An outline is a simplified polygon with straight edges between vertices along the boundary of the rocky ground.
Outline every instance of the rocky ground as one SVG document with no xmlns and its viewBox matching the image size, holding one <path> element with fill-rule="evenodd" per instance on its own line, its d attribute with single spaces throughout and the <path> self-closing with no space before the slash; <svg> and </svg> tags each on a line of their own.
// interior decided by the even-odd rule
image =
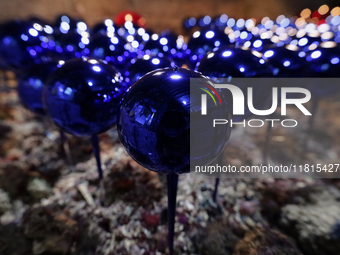
<svg viewBox="0 0 340 255">
<path fill-rule="evenodd" d="M 101 154 L 105 175 L 105 205 L 100 205 L 100 192 L 95 163 L 90 142 L 85 138 L 68 137 L 74 165 L 68 165 L 57 131 L 49 124 L 35 117 L 20 106 L 15 91 L 2 91 L 0 98 L 0 255 L 48 254 L 117 255 L 143 254 L 154 255 L 167 254 L 167 206 L 165 178 L 141 167 L 128 156 L 118 139 L 116 131 L 112 130 L 100 136 Z M 182 175 L 179 182 L 175 246 L 176 254 L 225 255 L 293 255 L 297 254 L 316 255 L 339 255 L 340 245 L 340 182 L 336 179 L 313 179 L 307 175 L 292 179 L 221 179 L 217 203 L 212 202 L 211 196 L 215 179 L 194 178 L 189 175 Z M 339 163 L 340 119 L 336 117 L 340 107 L 340 101 L 330 100 L 321 102 L 313 134 L 309 139 L 306 160 L 315 163 Z M 235 129 L 227 149 L 224 153 L 224 160 L 235 165 L 253 165 L 262 161 L 262 150 L 265 139 L 265 129 L 247 131 Z M 301 133 L 274 128 L 269 162 L 275 164 L 298 162 L 302 151 L 305 137 Z M 50 131 L 47 137 L 46 126 Z"/>
</svg>

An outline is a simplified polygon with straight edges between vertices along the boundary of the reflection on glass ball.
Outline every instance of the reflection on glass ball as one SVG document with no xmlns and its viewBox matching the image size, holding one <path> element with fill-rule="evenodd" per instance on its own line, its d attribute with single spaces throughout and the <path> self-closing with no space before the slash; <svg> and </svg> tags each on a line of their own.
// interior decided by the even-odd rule
<svg viewBox="0 0 340 255">
<path fill-rule="evenodd" d="M 121 85 L 122 79 L 121 75 L 109 64 L 93 59 L 81 58 L 68 61 L 54 72 L 50 76 L 43 91 L 43 101 L 46 110 L 56 125 L 65 131 L 74 135 L 83 136 L 88 136 L 101 133 L 112 127 L 117 122 L 118 105 L 124 88 Z"/>
</svg>

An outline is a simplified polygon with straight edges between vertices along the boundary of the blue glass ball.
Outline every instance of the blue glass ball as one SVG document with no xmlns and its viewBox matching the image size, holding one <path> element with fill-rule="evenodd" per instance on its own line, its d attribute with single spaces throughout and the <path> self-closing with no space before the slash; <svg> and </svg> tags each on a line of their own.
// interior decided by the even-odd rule
<svg viewBox="0 0 340 255">
<path fill-rule="evenodd" d="M 327 42 L 321 43 L 319 47 L 309 53 L 306 58 L 306 63 L 307 69 L 304 75 L 305 77 L 326 78 L 340 78 L 340 46 L 334 42 Z M 326 97 L 331 96 L 340 92 L 339 84 L 335 84 L 327 85 L 327 80 L 324 84 L 318 84 L 314 83 L 309 86 L 309 90 L 314 94 L 320 97 Z"/>
<path fill-rule="evenodd" d="M 154 32 L 148 29 L 146 29 L 139 27 L 133 27 L 132 31 L 130 28 L 130 30 L 131 34 L 128 33 L 124 38 L 131 40 L 133 38 L 132 42 L 131 43 L 132 48 L 136 51 L 137 51 L 141 50 L 142 46 L 142 44 L 146 43 L 150 38 L 153 33 L 154 35 Z M 134 42 L 133 41 L 136 41 L 136 42 L 132 43 Z M 137 42 L 138 42 L 138 44 L 136 43 Z"/>
<path fill-rule="evenodd" d="M 134 57 L 133 53 L 127 50 L 128 42 L 122 37 L 116 34 L 114 36 L 110 37 L 106 35 L 98 34 L 91 37 L 89 45 L 86 47 L 85 51 L 89 51 L 88 52 L 87 56 L 93 58 L 105 60 L 114 66 L 117 70 L 122 72 L 125 68 L 129 60 L 130 60 Z"/>
<path fill-rule="evenodd" d="M 322 41 L 322 39 L 319 32 L 316 30 L 313 31 L 309 33 L 303 34 L 302 32 L 296 34 L 298 35 L 294 36 L 294 39 L 298 40 L 298 46 L 302 48 L 305 51 L 309 51 L 309 46 L 312 46 L 310 45 L 315 44 L 317 47 Z"/>
<path fill-rule="evenodd" d="M 80 58 L 68 61 L 54 72 L 52 73 L 43 89 L 43 100 L 45 109 L 52 119 L 54 123 L 64 131 L 77 136 L 89 136 L 101 133 L 109 129 L 117 122 L 117 118 L 119 103 L 122 94 L 124 90 L 121 84 L 122 80 L 120 73 L 110 65 L 104 62 L 98 60 L 85 58 Z"/>
<path fill-rule="evenodd" d="M 334 42 L 325 42 L 320 44 L 320 46 L 316 48 L 307 55 L 306 59 L 306 63 L 308 66 L 308 77 L 317 77 L 321 78 L 322 77 L 326 78 L 333 77 L 333 78 L 340 77 L 339 66 L 340 68 L 340 46 Z"/>
<path fill-rule="evenodd" d="M 3 56 L 2 57 L 0 52 L 0 69 L 2 70 L 6 70 L 10 69 L 10 68 L 7 61 L 6 60 Z"/>
<path fill-rule="evenodd" d="M 195 17 L 189 17 L 183 20 L 183 27 L 184 29 L 189 30 L 197 24 L 197 21 Z"/>
<path fill-rule="evenodd" d="M 35 113 L 40 115 L 44 115 L 45 113 L 42 100 L 42 91 L 48 77 L 53 71 L 57 69 L 58 62 L 53 61 L 46 63 L 36 64 L 24 72 L 20 73 L 17 77 L 18 83 L 17 89 L 20 100 L 25 108 Z"/>
<path fill-rule="evenodd" d="M 58 40 L 66 34 L 70 32 L 78 32 L 79 34 L 82 32 L 89 32 L 88 28 L 86 24 L 83 20 L 72 18 L 71 16 L 67 15 L 63 14 L 65 15 L 61 15 L 56 18 L 54 23 L 53 24 L 54 36 L 56 40 Z"/>
<path fill-rule="evenodd" d="M 155 34 L 151 35 L 151 37 L 144 45 L 142 50 L 147 54 L 157 54 L 161 52 L 162 53 L 167 54 L 165 55 L 175 54 L 178 49 L 177 48 L 176 39 L 177 41 L 177 35 L 174 34 L 168 31 L 164 31 L 159 35 Z"/>
<path fill-rule="evenodd" d="M 222 47 L 230 44 L 228 36 L 221 31 L 217 29 L 213 30 L 208 29 L 208 30 L 197 31 L 193 33 L 193 34 L 189 40 L 187 46 L 190 53 L 190 57 L 187 63 L 189 68 L 194 69 L 196 65 L 205 55 L 207 53 L 217 47 Z"/>
<path fill-rule="evenodd" d="M 209 27 L 211 25 L 212 19 L 209 15 L 206 15 L 206 16 L 198 18 L 198 23 L 199 27 L 203 28 L 205 27 Z"/>
<path fill-rule="evenodd" d="M 305 70 L 306 62 L 305 58 L 299 56 L 300 52 L 298 46 L 288 45 L 288 46 L 276 47 L 268 47 L 264 49 L 263 57 L 269 64 L 272 68 L 273 74 L 276 77 L 281 77 L 279 78 L 288 77 L 301 77 Z"/>
<path fill-rule="evenodd" d="M 221 47 L 215 51 L 208 53 L 197 65 L 196 70 L 207 76 L 211 78 L 224 78 L 233 77 L 237 78 L 250 77 L 272 77 L 271 71 L 267 63 L 260 57 L 261 53 L 242 48 L 228 47 Z"/>
<path fill-rule="evenodd" d="M 71 31 L 66 34 L 59 36 L 58 40 L 55 41 L 56 49 L 56 50 L 61 58 L 67 60 L 75 58 L 79 58 L 86 55 L 86 46 L 89 42 L 89 37 L 85 36 L 85 37 L 78 33 L 78 32 Z M 83 43 L 86 42 L 87 44 Z"/>
<path fill-rule="evenodd" d="M 60 14 L 62 15 L 57 16 L 54 21 L 53 26 L 57 28 L 58 27 L 60 27 L 61 23 L 64 22 L 70 25 L 70 29 L 74 29 L 76 28 L 77 20 L 70 16 L 71 15 L 64 14 Z"/>
<path fill-rule="evenodd" d="M 252 49 L 258 51 L 263 52 L 266 48 L 275 46 L 274 42 L 272 42 L 272 40 L 268 38 L 266 39 L 262 39 L 259 37 L 254 37 L 256 36 L 252 37 L 250 41 L 249 40 L 250 46 L 246 45 L 247 42 L 246 41 L 244 45 L 247 46 Z"/>
<path fill-rule="evenodd" d="M 95 24 L 91 30 L 91 35 L 98 35 L 96 34 L 106 35 L 109 33 L 116 33 L 119 27 L 113 23 L 113 21 L 109 19 L 106 19 L 105 21 Z"/>
<path fill-rule="evenodd" d="M 248 31 L 239 31 L 240 33 L 238 37 L 233 40 L 238 45 L 242 45 L 249 48 L 253 47 L 252 42 L 251 42 L 254 37 L 252 33 Z"/>
<path fill-rule="evenodd" d="M 224 14 L 221 14 L 223 15 L 219 15 L 221 16 L 215 20 L 216 27 L 217 26 L 221 28 L 221 29 L 225 29 L 226 26 L 227 28 L 228 24 L 229 23 L 227 23 L 229 19 L 228 15 Z"/>
<path fill-rule="evenodd" d="M 87 56 L 92 58 L 101 59 L 105 60 L 114 66 L 117 70 L 122 71 L 124 70 L 128 61 L 134 58 L 134 53 L 129 50 L 130 46 L 124 37 L 112 32 L 113 30 L 109 33 L 101 34 L 100 33 L 92 35 L 90 39 L 90 43 L 86 47 L 84 51 L 88 51 Z"/>
<path fill-rule="evenodd" d="M 89 56 L 93 58 L 104 59 L 105 61 L 106 57 L 112 57 L 110 56 L 116 57 L 124 55 L 125 50 L 126 52 L 125 46 L 127 45 L 127 41 L 125 39 L 118 35 L 116 35 L 112 37 L 108 37 L 107 35 L 103 35 L 99 34 L 92 37 L 91 36 L 91 41 L 87 47 L 89 50 Z"/>
<path fill-rule="evenodd" d="M 212 159 L 216 158 L 225 146 L 229 138 L 231 131 L 229 125 L 223 125 L 219 131 L 220 136 L 215 128 L 212 127 L 211 123 L 191 123 L 190 118 L 193 114 L 201 114 L 201 94 L 194 98 L 191 97 L 190 92 L 191 85 L 190 78 L 202 78 L 204 82 L 211 83 L 209 79 L 201 74 L 187 69 L 175 68 L 165 68 L 156 70 L 145 75 L 129 88 L 120 105 L 120 113 L 118 119 L 117 129 L 122 143 L 132 158 L 140 164 L 152 171 L 169 174 L 173 173 L 180 174 L 189 172 L 190 168 L 190 161 L 198 165 L 204 165 L 210 163 Z M 190 154 L 190 143 L 191 139 L 202 141 L 203 136 L 205 140 L 201 148 L 194 147 L 196 153 Z M 213 112 L 217 111 L 228 119 L 229 115 L 228 108 L 211 107 Z M 190 125 L 206 125 L 203 133 L 195 132 L 191 132 Z"/>
<path fill-rule="evenodd" d="M 10 21 L 5 23 L 0 26 L 0 58 L 5 66 L 9 69 L 16 71 L 17 70 L 28 68 L 30 65 L 34 64 L 35 60 L 40 59 L 40 57 L 45 51 L 51 47 L 50 43 L 52 39 L 51 35 L 44 31 L 44 27 L 38 24 L 34 24 L 29 22 L 17 21 Z"/>
<path fill-rule="evenodd" d="M 266 62 L 261 57 L 260 53 L 246 49 L 229 47 L 222 47 L 215 51 L 208 53 L 199 63 L 196 68 L 198 71 L 212 79 L 217 83 L 221 82 L 221 78 L 228 79 L 229 82 L 233 83 L 233 78 L 250 78 L 271 77 L 273 76 L 270 68 Z M 251 83 L 244 80 L 241 83 L 240 81 L 236 84 L 246 95 L 248 87 L 253 87 L 253 104 L 256 109 L 268 109 L 268 99 L 271 98 L 271 87 L 267 84 L 263 85 L 258 82 Z M 245 116 L 233 116 L 233 120 L 239 121 L 245 118 L 249 118 L 252 114 L 249 110 L 247 106 L 245 106 Z M 226 97 L 229 102 L 234 102 L 230 92 Z"/>
<path fill-rule="evenodd" d="M 145 55 L 144 57 L 137 59 L 135 59 L 131 60 L 129 65 L 124 73 L 125 80 L 126 84 L 128 87 L 135 83 L 136 81 L 147 73 L 155 70 L 160 68 L 173 67 L 173 63 L 171 61 L 164 57 Z"/>
</svg>

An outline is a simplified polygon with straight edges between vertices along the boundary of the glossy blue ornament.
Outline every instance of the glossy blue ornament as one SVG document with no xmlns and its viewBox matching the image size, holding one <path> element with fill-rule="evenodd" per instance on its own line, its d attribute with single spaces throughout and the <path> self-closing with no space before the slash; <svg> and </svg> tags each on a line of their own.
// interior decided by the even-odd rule
<svg viewBox="0 0 340 255">
<path fill-rule="evenodd" d="M 211 128 L 207 128 L 204 134 L 191 133 L 190 124 L 190 113 L 200 114 L 201 106 L 201 95 L 192 99 L 190 95 L 190 78 L 201 78 L 208 83 L 212 82 L 201 74 L 187 69 L 175 68 L 165 68 L 156 70 L 145 75 L 129 88 L 122 101 L 121 104 L 117 127 L 120 139 L 130 156 L 140 164 L 145 167 L 155 172 L 171 174 L 180 174 L 189 172 L 190 166 L 190 160 L 198 165 L 208 164 L 207 160 L 211 158 L 216 158 L 224 147 L 230 136 L 230 128 L 225 124 L 220 134 L 224 134 L 222 139 L 217 139 L 217 132 Z M 200 139 L 204 136 L 207 140 L 205 150 L 200 150 L 201 154 L 190 154 L 190 136 L 195 139 Z M 230 112 L 225 108 L 214 107 L 215 110 L 228 117 Z M 195 157 L 190 159 L 190 155 L 196 155 Z M 197 123 L 199 126 L 203 123 Z"/>
<path fill-rule="evenodd" d="M 293 38 L 293 40 L 297 40 L 297 46 L 301 48 L 300 49 L 306 52 L 310 52 L 311 50 L 315 49 L 315 47 L 319 46 L 322 41 L 322 39 L 319 32 L 316 30 L 315 30 L 308 33 L 306 33 L 302 31 L 301 32 L 299 31 Z"/>
<path fill-rule="evenodd" d="M 176 200 L 178 180 L 178 174 L 190 172 L 190 163 L 197 165 L 202 165 L 210 163 L 212 159 L 216 158 L 224 148 L 230 136 L 230 127 L 224 126 L 218 133 L 216 129 L 207 127 L 203 132 L 192 132 L 191 126 L 203 125 L 202 120 L 198 123 L 190 121 L 191 114 L 200 114 L 200 95 L 193 98 L 190 92 L 193 87 L 200 90 L 195 85 L 190 83 L 190 78 L 201 78 L 202 83 L 211 83 L 211 81 L 199 73 L 186 69 L 180 69 L 176 67 L 156 70 L 145 75 L 129 88 L 121 103 L 117 127 L 120 139 L 130 156 L 143 166 L 153 171 L 167 174 L 168 200 L 168 232 L 169 254 L 173 255 L 174 230 L 176 209 Z M 228 118 L 229 114 L 228 108 L 213 107 L 212 116 L 217 112 Z M 206 139 L 206 143 L 190 148 L 191 139 L 201 141 L 202 137 Z"/>
<path fill-rule="evenodd" d="M 116 33 L 119 27 L 113 23 L 113 21 L 109 19 L 107 19 L 102 22 L 100 22 L 94 25 L 94 26 L 91 30 L 91 35 L 98 35 L 96 34 L 106 35 L 109 33 Z"/>
<path fill-rule="evenodd" d="M 168 31 L 163 31 L 160 35 L 154 34 L 152 34 L 150 38 L 141 49 L 147 54 L 157 54 L 161 52 L 162 53 L 167 54 L 165 55 L 175 54 L 178 49 L 177 48 L 176 39 L 177 41 L 177 35 L 174 34 Z"/>
<path fill-rule="evenodd" d="M 246 45 L 246 42 L 245 45 L 246 46 L 254 50 L 262 52 L 267 48 L 270 47 L 274 47 L 275 45 L 275 44 L 271 39 L 267 38 L 266 39 L 262 39 L 259 37 L 252 37 L 250 41 L 249 40 L 250 45 Z"/>
<path fill-rule="evenodd" d="M 108 26 L 103 22 L 99 22 L 101 23 L 97 23 L 91 30 L 91 35 L 95 35 L 100 34 L 104 35 L 108 33 Z"/>
<path fill-rule="evenodd" d="M 227 22 L 229 18 L 228 15 L 224 14 L 220 15 L 219 17 L 215 17 L 214 22 L 213 20 L 215 27 L 216 25 L 219 29 L 224 30 L 227 25 Z"/>
<path fill-rule="evenodd" d="M 3 56 L 2 57 L 0 52 L 0 69 L 2 70 L 6 70 L 10 69 L 10 66 L 9 66 L 7 61 L 6 60 Z"/>
<path fill-rule="evenodd" d="M 271 77 L 272 75 L 270 69 L 268 65 L 261 57 L 261 53 L 247 49 L 231 47 L 221 47 L 215 51 L 211 52 L 204 56 L 204 57 L 197 66 L 196 70 L 207 76 L 211 78 L 231 78 L 260 77 Z"/>
<path fill-rule="evenodd" d="M 282 78 L 287 77 L 301 77 L 305 71 L 306 61 L 304 57 L 300 57 L 300 52 L 298 46 L 288 45 L 287 46 L 277 47 L 266 47 L 263 54 L 263 58 L 268 62 L 272 69 L 274 76 Z"/>
<path fill-rule="evenodd" d="M 111 37 L 104 35 L 99 34 L 92 37 L 90 42 L 87 48 L 89 51 L 89 57 L 101 59 L 109 61 L 111 59 L 105 59 L 108 57 L 113 57 L 117 58 L 119 56 L 123 56 L 126 50 L 127 42 L 123 37 L 122 37 L 118 35 L 115 35 Z"/>
<path fill-rule="evenodd" d="M 315 50 L 310 52 L 306 58 L 306 62 L 307 70 L 304 77 L 329 78 L 340 78 L 340 49 L 339 45 L 334 42 L 322 42 Z M 334 84 L 325 86 L 322 84 L 317 84 L 313 83 L 309 88 L 312 93 L 318 97 L 324 97 L 331 96 L 335 94 L 340 92 L 340 86 Z"/>
<path fill-rule="evenodd" d="M 131 60 L 129 66 L 128 66 L 126 71 L 124 72 L 125 82 L 128 87 L 135 83 L 136 81 L 147 73 L 155 70 L 160 68 L 173 67 L 174 64 L 171 61 L 164 57 L 145 55 L 144 57 L 137 59 L 135 59 Z"/>
<path fill-rule="evenodd" d="M 88 36 L 83 36 L 77 32 L 71 31 L 66 34 L 61 35 L 59 38 L 55 43 L 56 47 L 56 51 L 58 52 L 60 57 L 66 60 L 72 59 L 75 58 L 79 58 L 88 54 L 89 52 L 90 51 L 86 51 L 86 47 L 89 43 L 90 41 Z"/>
<path fill-rule="evenodd" d="M 198 26 L 202 28 L 207 27 L 209 27 L 211 25 L 212 19 L 209 15 L 206 15 L 206 16 L 199 18 L 198 19 Z"/>
<path fill-rule="evenodd" d="M 129 51 L 128 49 L 130 46 L 124 38 L 120 36 L 115 34 L 114 36 L 110 37 L 106 35 L 96 35 L 92 37 L 90 43 L 85 50 L 89 52 L 87 56 L 94 58 L 101 59 L 105 60 L 111 64 L 119 71 L 123 71 L 127 65 L 128 61 L 135 57 L 134 53 Z"/>
<path fill-rule="evenodd" d="M 56 40 L 60 40 L 60 37 L 64 37 L 62 36 L 71 32 L 76 32 L 80 34 L 85 31 L 89 32 L 88 28 L 85 22 L 79 19 L 72 18 L 71 16 L 67 15 L 63 14 L 65 15 L 61 15 L 56 18 L 54 23 L 53 24 L 54 36 Z"/>
<path fill-rule="evenodd" d="M 188 63 L 189 68 L 194 69 L 196 65 L 205 55 L 207 53 L 217 47 L 222 47 L 230 44 L 228 36 L 221 31 L 217 29 L 212 30 L 208 29 L 209 30 L 195 31 L 192 36 L 189 40 L 187 46 L 190 53 L 190 57 Z"/>
<path fill-rule="evenodd" d="M 340 77 L 339 66 L 340 68 L 340 46 L 334 42 L 327 42 L 321 43 L 321 45 L 310 52 L 306 58 L 309 69 L 308 68 L 309 73 L 309 77 L 319 77 L 319 78 L 323 77 L 327 78 L 334 77 L 332 78 Z"/>
<path fill-rule="evenodd" d="M 30 65 L 34 64 L 37 59 L 38 63 L 40 60 L 40 56 L 49 48 L 53 47 L 50 43 L 52 38 L 50 34 L 49 34 L 44 31 L 44 27 L 40 25 L 41 24 L 19 21 L 10 21 L 5 23 L 0 26 L 0 58 L 7 68 L 17 71 L 22 69 L 29 68 Z"/>
<path fill-rule="evenodd" d="M 42 98 L 42 94 L 43 88 L 48 77 L 53 71 L 57 69 L 58 62 L 54 61 L 46 63 L 36 64 L 24 72 L 20 73 L 17 77 L 18 81 L 18 85 L 17 87 L 18 93 L 20 100 L 24 106 L 24 107 L 33 112 L 40 115 L 44 115 L 45 111 L 43 107 Z"/>
<path fill-rule="evenodd" d="M 212 79 L 217 83 L 219 83 L 221 78 L 228 79 L 229 82 L 233 82 L 232 78 L 249 78 L 272 77 L 272 73 L 270 68 L 266 62 L 261 57 L 261 53 L 247 49 L 230 47 L 222 47 L 215 51 L 208 53 L 199 63 L 196 68 L 198 71 Z M 238 86 L 246 95 L 248 87 L 253 87 L 253 101 L 255 109 L 268 109 L 269 100 L 271 97 L 271 88 L 269 85 L 263 86 L 258 82 L 252 84 L 244 80 L 234 85 Z M 245 105 L 245 116 L 232 116 L 233 120 L 240 121 L 253 115 Z M 230 93 L 227 97 L 228 102 L 234 102 L 231 94 Z"/>
<path fill-rule="evenodd" d="M 185 30 L 189 30 L 195 26 L 197 25 L 197 19 L 194 17 L 191 17 L 184 19 L 183 23 L 183 27 Z"/>
<path fill-rule="evenodd" d="M 54 72 L 50 76 L 43 90 L 43 101 L 46 110 L 56 125 L 66 132 L 79 136 L 92 136 L 104 132 L 113 126 L 117 120 L 118 106 L 123 89 L 121 85 L 122 79 L 120 73 L 110 65 L 104 62 L 98 60 L 85 58 L 81 58 L 68 61 Z"/>
<path fill-rule="evenodd" d="M 238 37 L 234 39 L 236 45 L 241 45 L 245 46 L 252 47 L 251 42 L 252 38 L 254 37 L 252 33 L 247 31 L 247 30 L 245 31 L 237 31 L 241 33 L 239 35 Z"/>
</svg>

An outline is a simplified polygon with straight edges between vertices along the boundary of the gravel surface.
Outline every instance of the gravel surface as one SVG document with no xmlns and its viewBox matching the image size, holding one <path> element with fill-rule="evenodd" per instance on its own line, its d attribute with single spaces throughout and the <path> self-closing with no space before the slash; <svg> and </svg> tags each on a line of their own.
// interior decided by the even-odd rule
<svg viewBox="0 0 340 255">
<path fill-rule="evenodd" d="M 114 129 L 100 136 L 101 155 L 104 171 L 104 206 L 100 202 L 102 196 L 91 145 L 88 139 L 67 136 L 74 164 L 68 164 L 57 130 L 46 120 L 36 117 L 21 107 L 14 90 L 9 93 L 1 93 L 0 110 L 0 254 L 8 255 L 41 254 L 95 254 L 136 255 L 143 254 L 156 255 L 167 254 L 167 213 L 166 178 L 141 167 L 129 157 L 120 143 Z M 215 179 L 194 178 L 189 175 L 181 175 L 179 182 L 175 231 L 175 254 L 228 255 L 292 255 L 299 254 L 338 255 L 340 248 L 340 182 L 335 179 L 313 179 L 307 175 L 292 179 L 221 179 L 216 204 L 211 198 Z M 340 103 L 331 100 L 321 102 L 313 135 L 308 138 L 308 151 L 305 156 L 309 163 L 339 163 L 340 139 L 340 119 L 331 119 L 340 109 Z M 266 129 L 246 130 L 236 128 L 223 157 L 224 161 L 237 166 L 258 164 L 262 163 L 262 154 Z M 269 163 L 278 164 L 298 162 L 306 137 L 301 135 L 306 126 L 302 123 L 299 132 L 278 128 L 274 128 Z M 295 112 L 289 112 L 293 117 Z"/>
</svg>

